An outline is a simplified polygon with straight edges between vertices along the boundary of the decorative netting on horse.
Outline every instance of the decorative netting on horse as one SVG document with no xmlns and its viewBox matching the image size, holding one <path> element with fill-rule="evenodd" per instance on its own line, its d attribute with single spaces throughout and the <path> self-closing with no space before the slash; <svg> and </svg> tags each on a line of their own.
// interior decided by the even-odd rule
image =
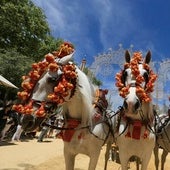
<svg viewBox="0 0 170 170">
<path fill-rule="evenodd" d="M 136 83 L 136 92 L 141 100 L 145 102 L 147 102 L 151 101 L 150 93 L 153 92 L 154 84 L 157 78 L 157 75 L 155 74 L 147 63 L 143 62 L 142 53 L 140 52 L 134 52 L 132 58 L 130 62 L 126 62 L 124 65 L 124 69 L 119 73 L 116 74 L 116 86 L 117 86 L 119 91 L 119 95 L 125 98 L 129 92 L 129 89 L 130 85 L 125 86 L 125 82 L 123 82 L 124 78 L 124 70 L 126 70 L 126 69 L 130 68 L 133 76 L 135 77 Z M 140 74 L 139 67 L 138 63 L 142 63 L 143 67 L 148 73 L 149 77 L 148 78 L 148 83 L 147 81 L 144 89 L 141 85 L 145 80 L 144 76 Z"/>
<path fill-rule="evenodd" d="M 77 75 L 75 71 L 75 66 L 74 64 L 70 62 L 65 65 L 61 65 L 58 61 L 62 58 L 73 53 L 74 52 L 74 48 L 72 44 L 67 42 L 64 42 L 59 48 L 58 50 L 51 53 L 46 54 L 43 61 L 41 61 L 37 63 L 33 63 L 31 71 L 26 76 L 22 76 L 23 81 L 21 85 L 23 89 L 17 94 L 22 104 L 18 104 L 13 106 L 13 109 L 20 113 L 25 114 L 29 114 L 33 113 L 33 106 L 34 100 L 30 99 L 33 91 L 36 84 L 44 73 L 47 71 L 56 72 L 60 69 L 63 73 L 61 79 L 61 80 L 54 88 L 54 89 L 53 93 L 49 94 L 47 98 L 51 102 L 58 104 L 60 103 L 60 104 L 64 102 L 64 97 L 68 96 L 68 91 L 74 89 L 76 83 Z M 45 108 L 44 110 L 45 103 L 41 102 L 41 107 L 37 110 L 35 114 L 39 117 L 41 117 L 45 116 Z"/>
</svg>

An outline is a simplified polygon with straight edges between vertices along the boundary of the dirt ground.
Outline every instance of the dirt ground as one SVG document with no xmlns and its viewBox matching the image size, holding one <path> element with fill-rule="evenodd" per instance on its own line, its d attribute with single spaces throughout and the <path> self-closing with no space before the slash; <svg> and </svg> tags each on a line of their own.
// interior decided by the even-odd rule
<svg viewBox="0 0 170 170">
<path fill-rule="evenodd" d="M 36 139 L 29 140 L 25 140 L 21 142 L 14 142 L 16 143 L 8 142 L 0 142 L 0 170 L 64 170 L 65 167 L 63 153 L 63 143 L 61 139 L 46 138 L 43 143 L 38 143 Z M 76 158 L 75 169 L 76 170 L 87 170 L 88 168 L 88 163 L 89 159 L 87 156 L 79 154 Z M 104 166 L 104 160 L 105 146 L 103 146 L 97 166 L 96 170 L 103 170 Z M 117 163 L 113 161 L 108 161 L 108 170 L 120 170 L 120 164 Z M 149 163 L 149 165 L 148 170 L 153 170 L 155 169 L 153 160 L 153 154 L 152 157 Z M 170 156 L 168 156 L 166 161 L 165 170 L 170 170 Z M 130 163 L 130 170 L 136 170 L 136 166 L 134 162 Z"/>
</svg>

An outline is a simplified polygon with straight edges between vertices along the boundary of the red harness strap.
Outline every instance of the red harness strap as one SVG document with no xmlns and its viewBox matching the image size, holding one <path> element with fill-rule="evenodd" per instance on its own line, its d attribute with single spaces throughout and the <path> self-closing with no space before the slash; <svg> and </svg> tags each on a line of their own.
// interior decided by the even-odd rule
<svg viewBox="0 0 170 170">
<path fill-rule="evenodd" d="M 133 125 L 132 138 L 134 139 L 138 139 L 139 141 L 140 138 L 142 125 L 141 121 L 134 121 Z"/>
<path fill-rule="evenodd" d="M 131 137 L 134 139 L 140 140 L 141 134 L 142 125 L 143 126 L 145 126 L 145 130 L 143 136 L 143 137 L 145 140 L 148 136 L 148 131 L 145 125 L 146 124 L 143 124 L 140 120 L 136 120 L 134 121 L 128 125 L 128 131 L 126 135 L 124 136 L 132 138 Z M 134 126 L 133 127 L 132 132 L 130 132 L 130 125 Z"/>
<path fill-rule="evenodd" d="M 61 134 L 63 141 L 70 142 L 72 138 L 73 134 L 74 136 L 75 130 L 74 128 L 78 127 L 78 125 L 82 122 L 80 120 L 72 119 L 68 119 L 67 122 L 67 127 L 68 129 L 64 131 L 63 130 Z M 71 129 L 72 128 L 74 129 Z"/>
</svg>

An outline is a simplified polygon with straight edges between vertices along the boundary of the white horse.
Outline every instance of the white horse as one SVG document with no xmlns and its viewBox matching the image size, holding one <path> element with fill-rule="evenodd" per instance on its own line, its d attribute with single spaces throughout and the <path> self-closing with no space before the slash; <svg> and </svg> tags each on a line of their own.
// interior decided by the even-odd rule
<svg viewBox="0 0 170 170">
<path fill-rule="evenodd" d="M 117 81 L 116 85 L 119 89 L 120 95 L 125 98 L 123 106 L 123 110 L 120 113 L 118 124 L 119 124 L 118 129 L 118 134 L 116 142 L 119 148 L 119 153 L 122 170 L 128 170 L 128 165 L 129 159 L 133 156 L 138 156 L 141 160 L 141 170 L 147 170 L 147 168 L 151 155 L 153 149 L 155 144 L 155 136 L 152 132 L 154 128 L 154 120 L 153 107 L 149 93 L 153 91 L 153 84 L 156 79 L 156 75 L 152 72 L 148 64 L 149 64 L 151 58 L 151 54 L 149 51 L 147 54 L 144 61 L 143 60 L 141 54 L 137 52 L 133 54 L 132 60 L 128 51 L 126 51 L 125 56 L 126 63 L 124 66 L 124 70 L 120 73 L 115 76 Z"/>
<path fill-rule="evenodd" d="M 160 169 L 159 168 L 159 149 L 160 147 L 163 151 L 161 157 L 161 170 L 164 170 L 164 167 L 166 159 L 167 156 L 170 151 L 170 117 L 169 117 L 170 115 L 166 114 L 159 114 L 161 115 L 157 115 L 156 124 L 156 144 L 154 148 L 155 164 L 156 170 Z"/>
<path fill-rule="evenodd" d="M 41 103 L 46 106 L 51 105 L 59 105 L 63 107 L 63 112 L 65 123 L 62 132 L 62 136 L 64 143 L 65 170 L 74 170 L 75 159 L 76 155 L 80 153 L 89 156 L 90 160 L 88 170 L 95 170 L 98 160 L 102 146 L 109 141 L 109 143 L 112 143 L 113 137 L 113 129 L 114 117 L 106 114 L 106 107 L 104 100 L 100 96 L 100 90 L 96 88 L 89 82 L 88 78 L 76 65 L 71 62 L 72 56 L 73 58 L 73 53 L 68 55 L 61 58 L 56 58 L 52 63 L 40 77 L 32 90 L 31 97 L 28 99 L 32 101 L 33 112 L 40 113 L 36 103 Z M 97 113 L 97 108 L 100 108 L 101 113 Z M 106 155 L 109 156 L 109 149 Z M 44 62 L 48 62 L 45 59 Z M 56 69 L 53 67 L 56 66 Z"/>
</svg>

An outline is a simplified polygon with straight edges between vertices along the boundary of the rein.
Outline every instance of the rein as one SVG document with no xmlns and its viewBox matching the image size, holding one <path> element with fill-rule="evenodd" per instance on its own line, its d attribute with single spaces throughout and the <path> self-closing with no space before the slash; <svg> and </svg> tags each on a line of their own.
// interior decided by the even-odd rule
<svg viewBox="0 0 170 170">
<path fill-rule="evenodd" d="M 42 126 L 47 126 L 53 129 L 62 130 L 78 130 L 93 127 L 89 125 L 78 128 L 68 128 L 60 127 L 53 125 L 51 125 L 45 122 L 44 123 L 43 121 Z M 114 115 L 107 117 L 108 118 L 101 121 L 99 121 L 99 122 L 94 125 L 97 125 L 103 123 L 105 123 L 107 121 L 109 120 L 107 119 L 112 120 L 110 119 L 118 114 L 117 111 Z"/>
<path fill-rule="evenodd" d="M 118 114 L 118 112 L 110 111 L 110 112 L 106 114 L 104 115 L 106 115 L 104 120 L 99 121 L 95 124 L 95 126 L 97 125 L 103 123 L 105 123 L 109 128 L 109 130 L 105 139 L 102 139 L 100 138 L 96 135 L 90 130 L 92 126 L 93 127 L 94 127 L 94 124 L 93 126 L 91 125 L 89 125 L 77 128 L 76 126 L 76 128 L 68 127 L 69 128 L 65 127 L 67 128 L 63 127 L 57 127 L 59 126 L 49 124 L 45 122 L 42 123 L 42 126 L 46 126 L 51 128 L 53 129 L 62 130 L 60 131 L 65 130 L 67 131 L 72 130 L 76 131 L 78 130 L 85 129 L 89 129 L 89 132 L 97 138 L 104 141 L 103 144 L 104 145 L 110 133 L 111 133 L 114 138 L 114 134 L 112 126 L 111 119 Z M 111 113 L 114 112 L 114 114 L 110 116 L 110 114 L 109 113 Z"/>
<path fill-rule="evenodd" d="M 146 130 L 148 130 L 154 134 L 156 134 L 152 128 L 149 122 L 149 120 L 145 119 L 144 120 L 143 112 L 140 108 L 139 113 L 141 117 L 141 120 L 134 120 L 130 118 L 126 117 L 125 118 L 125 113 L 124 113 L 125 111 L 123 106 L 120 106 L 118 112 L 119 116 L 118 121 L 117 131 L 118 131 L 120 124 L 120 123 L 122 119 L 123 117 L 123 119 L 126 123 L 125 127 L 121 133 L 118 135 L 120 136 L 129 128 L 129 124 L 130 125 L 134 126 L 136 122 L 138 124 L 139 121 L 140 126 L 145 126 L 146 129 L 145 128 L 144 136 L 142 137 L 146 138 L 147 137 L 147 133 Z M 131 137 L 129 130 L 128 130 L 127 134 L 124 136 L 128 137 Z"/>
<path fill-rule="evenodd" d="M 85 129 L 91 127 L 89 125 L 78 128 L 70 128 L 72 127 L 68 128 L 60 127 L 53 125 L 47 124 L 49 123 L 44 122 L 42 125 L 42 126 L 46 126 L 52 128 L 52 129 L 63 130 L 78 130 Z"/>
</svg>

